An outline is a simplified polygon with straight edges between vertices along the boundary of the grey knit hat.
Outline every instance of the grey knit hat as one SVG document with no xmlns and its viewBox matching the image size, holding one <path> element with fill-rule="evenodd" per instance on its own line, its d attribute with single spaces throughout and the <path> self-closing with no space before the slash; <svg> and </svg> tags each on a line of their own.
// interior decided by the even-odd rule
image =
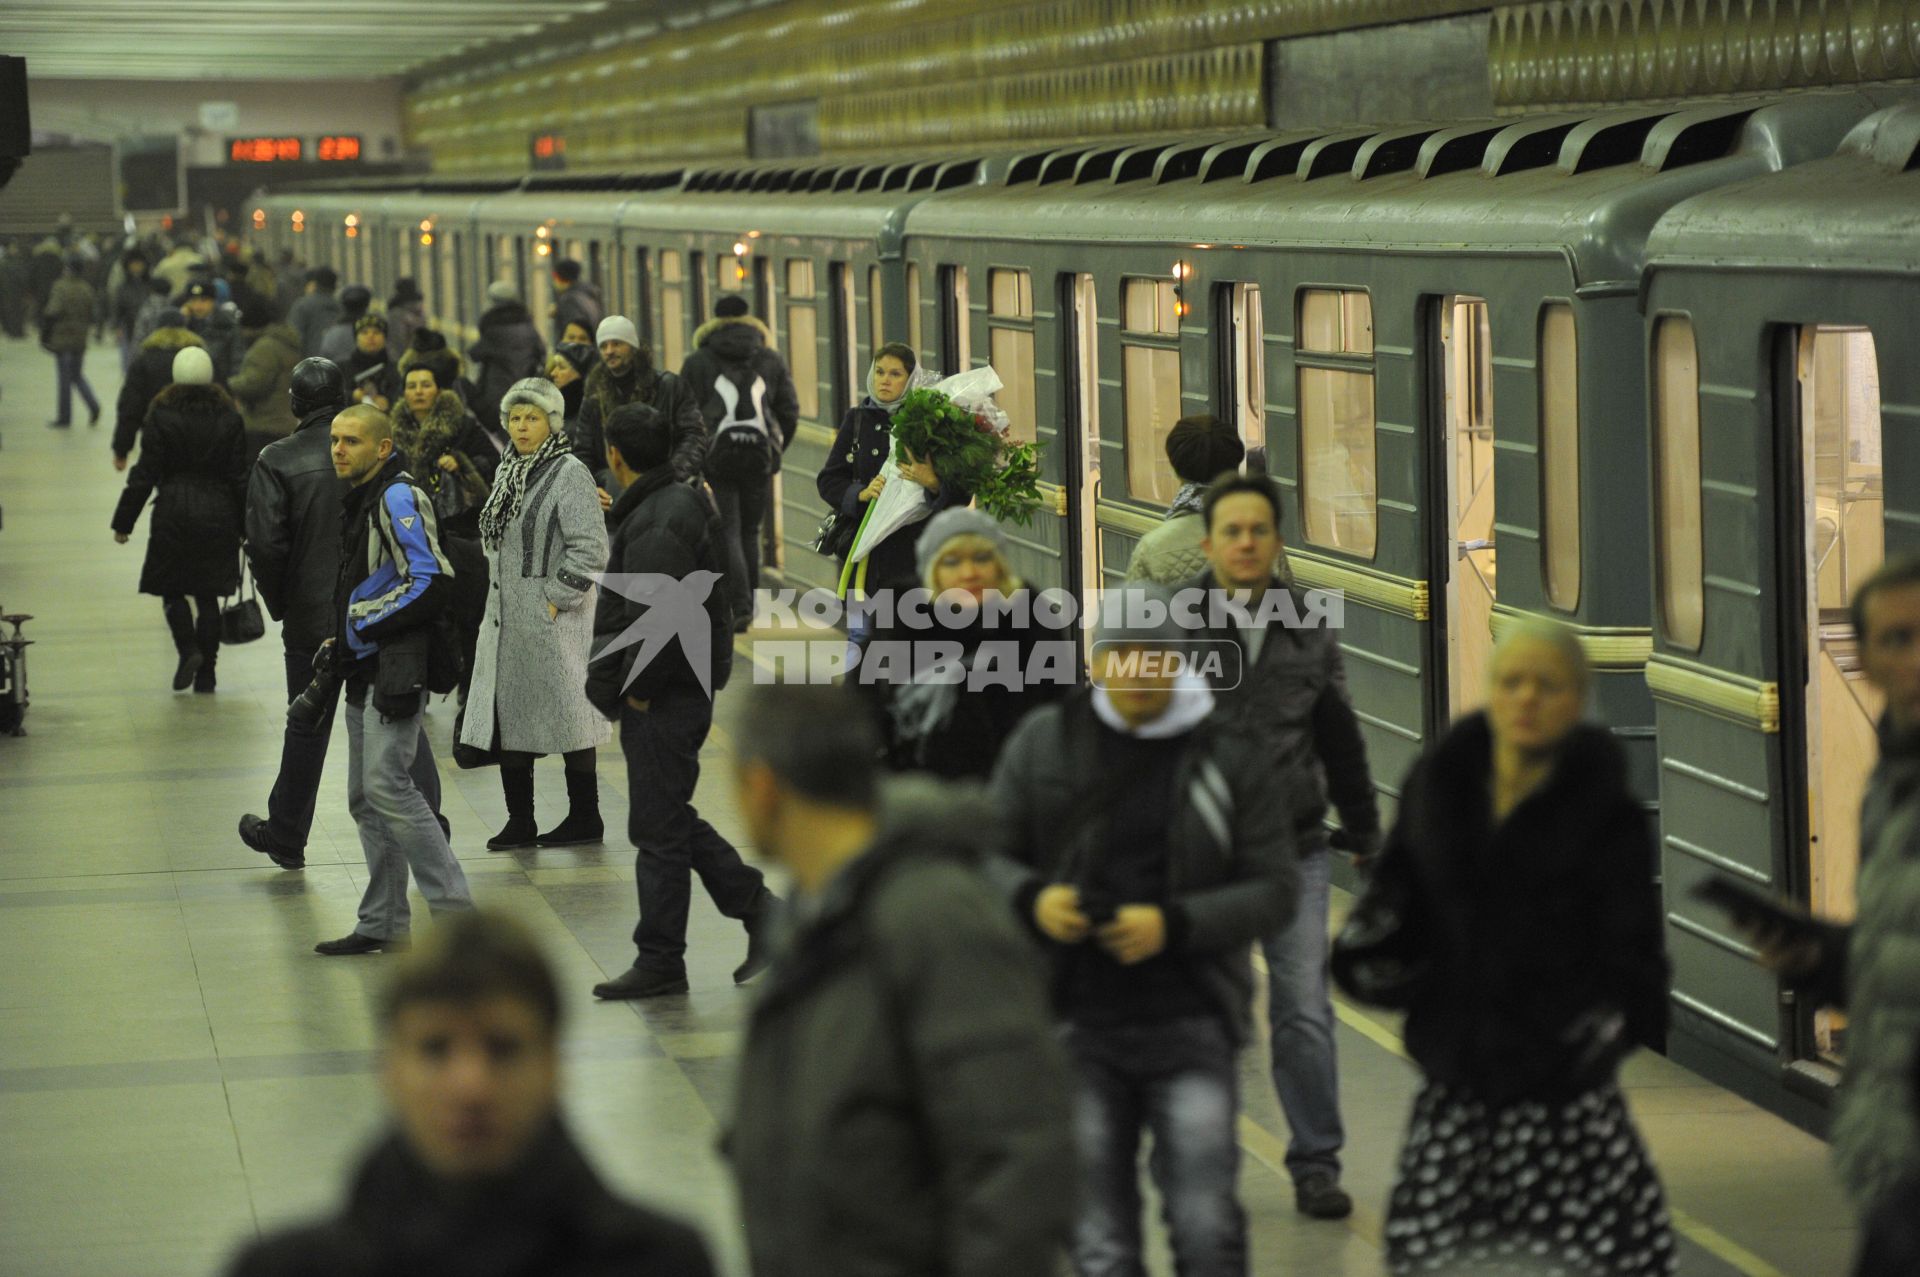
<svg viewBox="0 0 1920 1277">
<path fill-rule="evenodd" d="M 528 403 L 541 409 L 547 415 L 550 428 L 557 433 L 563 432 L 565 427 L 565 400 L 559 388 L 544 377 L 529 377 L 516 382 L 507 391 L 500 402 L 500 419 L 502 427 L 506 427 L 511 408 L 517 403 Z"/>
<path fill-rule="evenodd" d="M 923 582 L 928 578 L 942 546 L 959 536 L 977 536 L 989 540 L 1004 557 L 1007 549 L 1004 531 L 992 517 L 977 509 L 969 507 L 951 507 L 931 517 L 916 543 L 916 565 L 918 576 Z"/>
</svg>

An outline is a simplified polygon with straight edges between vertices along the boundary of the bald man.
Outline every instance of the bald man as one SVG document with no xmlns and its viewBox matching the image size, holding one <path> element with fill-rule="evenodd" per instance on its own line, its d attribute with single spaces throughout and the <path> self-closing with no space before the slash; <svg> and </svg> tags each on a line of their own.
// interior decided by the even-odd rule
<svg viewBox="0 0 1920 1277">
<path fill-rule="evenodd" d="M 390 418 L 369 404 L 347 408 L 332 419 L 330 437 L 334 473 L 352 486 L 343 499 L 341 568 L 335 592 L 338 631 L 315 662 L 345 682 L 349 749 L 348 801 L 363 847 L 369 875 L 354 931 L 339 939 L 319 943 L 315 951 L 327 957 L 406 949 L 409 929 L 408 870 L 434 912 L 471 909 L 468 886 L 439 821 L 440 783 L 421 717 L 437 616 L 451 597 L 453 573 L 436 537 L 432 504 L 396 456 Z"/>
</svg>

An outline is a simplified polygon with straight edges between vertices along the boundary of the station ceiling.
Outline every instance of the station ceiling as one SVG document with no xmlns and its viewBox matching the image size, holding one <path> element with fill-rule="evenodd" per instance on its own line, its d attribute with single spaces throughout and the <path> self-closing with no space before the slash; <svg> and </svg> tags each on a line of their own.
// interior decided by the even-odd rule
<svg viewBox="0 0 1920 1277">
<path fill-rule="evenodd" d="M 609 0 L 329 0 L 305 6 L 286 0 L 0 0 L 0 52 L 25 57 L 33 77 L 101 79 L 251 80 L 390 77 L 400 75 L 481 44 L 523 39 L 569 18 L 606 9 Z"/>
</svg>

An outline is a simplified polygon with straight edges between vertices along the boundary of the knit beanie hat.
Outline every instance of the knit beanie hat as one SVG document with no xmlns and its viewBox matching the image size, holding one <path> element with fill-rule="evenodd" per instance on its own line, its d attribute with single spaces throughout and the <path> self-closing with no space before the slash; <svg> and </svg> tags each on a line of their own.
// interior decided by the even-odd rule
<svg viewBox="0 0 1920 1277">
<path fill-rule="evenodd" d="M 1165 444 L 1166 454 L 1177 475 L 1185 482 L 1208 483 L 1225 472 L 1238 469 L 1245 456 L 1244 445 L 1230 426 L 1209 415 L 1197 415 L 1180 419 L 1168 434 Z"/>
<path fill-rule="evenodd" d="M 175 355 L 172 365 L 172 379 L 175 384 L 206 385 L 213 383 L 213 364 L 205 348 L 198 346 L 191 346 L 180 349 Z"/>
<path fill-rule="evenodd" d="M 486 295 L 489 301 L 496 304 L 502 304 L 514 302 L 518 300 L 517 292 L 513 284 L 507 281 L 495 281 L 489 285 L 486 291 Z"/>
<path fill-rule="evenodd" d="M 561 343 L 555 347 L 555 352 L 567 360 L 582 377 L 586 376 L 598 362 L 598 352 L 592 345 L 577 343 Z"/>
<path fill-rule="evenodd" d="M 355 322 L 354 329 L 355 333 L 371 328 L 376 328 L 384 334 L 389 331 L 387 320 L 383 315 L 373 314 L 364 314 Z"/>
<path fill-rule="evenodd" d="M 517 404 L 526 403 L 540 408 L 547 416 L 550 428 L 556 433 L 563 433 L 565 425 L 565 404 L 561 390 L 550 381 L 540 377 L 529 377 L 516 382 L 503 395 L 500 406 L 500 418 L 502 429 L 506 427 L 511 408 Z"/>
<path fill-rule="evenodd" d="M 595 345 L 599 346 L 610 340 L 623 342 L 636 348 L 640 347 L 641 343 L 635 326 L 629 318 L 621 315 L 609 315 L 601 321 L 596 331 Z"/>
<path fill-rule="evenodd" d="M 973 507 L 950 507 L 929 518 L 916 543 L 916 569 L 921 582 L 927 580 L 943 546 L 958 537 L 976 536 L 989 540 L 1004 558 L 1007 548 L 1004 531 L 992 517 Z"/>
<path fill-rule="evenodd" d="M 747 301 L 738 295 L 723 296 L 715 305 L 714 313 L 717 318 L 738 318 L 748 314 L 749 308 Z"/>
<path fill-rule="evenodd" d="M 338 296 L 342 309 L 343 317 L 349 321 L 356 321 L 366 313 L 372 299 L 371 290 L 362 285 L 351 285 L 341 290 Z"/>
</svg>

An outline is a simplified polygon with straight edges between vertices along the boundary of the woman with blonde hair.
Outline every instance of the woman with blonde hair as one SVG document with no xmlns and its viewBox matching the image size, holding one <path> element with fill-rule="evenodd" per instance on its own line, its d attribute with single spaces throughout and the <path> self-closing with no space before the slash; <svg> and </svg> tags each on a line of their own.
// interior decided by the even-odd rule
<svg viewBox="0 0 1920 1277">
<path fill-rule="evenodd" d="M 1426 1078 L 1411 1115 L 1386 1222 L 1386 1255 L 1391 1272 L 1516 1272 L 1647 1277 L 1675 1272 L 1677 1260 L 1660 1183 L 1615 1081 L 1618 1064 L 1635 1046 L 1660 1044 L 1665 1034 L 1668 978 L 1653 837 L 1644 809 L 1628 786 L 1625 754 L 1605 728 L 1581 721 L 1590 673 L 1578 639 L 1564 627 L 1539 618 L 1520 623 L 1495 646 L 1488 708 L 1460 720 L 1410 772 L 1393 832 L 1333 953 L 1334 978 L 1356 999 L 1406 1009 L 1406 1048 Z"/>
</svg>

